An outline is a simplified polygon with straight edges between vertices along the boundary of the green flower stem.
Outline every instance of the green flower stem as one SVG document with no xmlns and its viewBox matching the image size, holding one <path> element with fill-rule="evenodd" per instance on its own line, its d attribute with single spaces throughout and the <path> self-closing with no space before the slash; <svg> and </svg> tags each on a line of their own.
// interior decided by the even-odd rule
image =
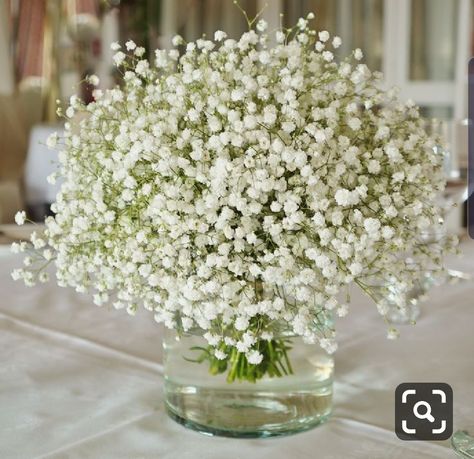
<svg viewBox="0 0 474 459">
<path fill-rule="evenodd" d="M 289 374 L 293 374 L 293 370 L 287 353 L 287 349 L 290 349 L 286 346 L 284 346 L 283 349 L 283 355 L 288 368 Z"/>
<path fill-rule="evenodd" d="M 233 348 L 231 354 L 230 360 L 231 366 L 231 368 L 228 374 L 227 379 L 228 382 L 233 382 L 235 379 L 239 362 L 240 358 L 240 354 L 237 350 L 237 349 Z"/>
<path fill-rule="evenodd" d="M 239 351 L 235 348 L 221 343 L 218 348 L 227 355 L 225 359 L 218 359 L 214 353 L 215 348 L 210 346 L 206 347 L 194 347 L 189 350 L 194 351 L 199 351 L 200 353 L 197 357 L 193 359 L 185 357 L 185 360 L 195 363 L 200 363 L 208 362 L 210 374 L 215 375 L 221 374 L 227 372 L 226 379 L 228 383 L 232 383 L 236 381 L 241 381 L 255 382 L 265 377 L 280 377 L 294 373 L 288 353 L 291 348 L 291 341 L 288 339 L 274 339 L 270 340 L 261 340 L 257 342 L 255 346 L 263 357 L 261 362 L 257 364 L 253 364 L 249 362 L 245 353 Z"/>
</svg>

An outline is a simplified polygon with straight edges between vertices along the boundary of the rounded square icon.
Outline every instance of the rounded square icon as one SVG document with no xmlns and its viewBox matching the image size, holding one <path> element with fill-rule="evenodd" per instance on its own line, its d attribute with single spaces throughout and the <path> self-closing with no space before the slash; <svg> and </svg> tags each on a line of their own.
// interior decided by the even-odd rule
<svg viewBox="0 0 474 459">
<path fill-rule="evenodd" d="M 468 175 L 468 188 L 467 211 L 468 232 L 471 238 L 474 239 L 474 175 L 470 172 L 474 170 L 474 122 L 473 124 L 474 116 L 474 58 L 471 58 L 469 62 L 468 69 L 468 121 L 469 119 L 468 128 L 468 169 L 470 173 Z"/>
<path fill-rule="evenodd" d="M 395 395 L 395 432 L 398 438 L 402 440 L 422 440 L 437 441 L 446 440 L 451 437 L 453 428 L 453 392 L 451 386 L 445 383 L 402 383 L 396 388 Z"/>
</svg>

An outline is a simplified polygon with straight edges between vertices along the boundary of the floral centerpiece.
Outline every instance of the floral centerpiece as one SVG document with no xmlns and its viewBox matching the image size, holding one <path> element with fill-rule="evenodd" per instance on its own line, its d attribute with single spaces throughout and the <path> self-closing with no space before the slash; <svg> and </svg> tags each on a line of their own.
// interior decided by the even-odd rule
<svg viewBox="0 0 474 459">
<path fill-rule="evenodd" d="M 345 317 L 349 307 L 348 285 L 354 284 L 376 299 L 379 312 L 386 317 L 387 305 L 371 293 L 371 279 L 382 277 L 408 289 L 420 271 L 440 269 L 443 254 L 454 242 L 446 240 L 427 246 L 419 243 L 417 233 L 440 222 L 440 213 L 434 202 L 444 186 L 442 159 L 432 151 L 436 141 L 426 135 L 416 105 L 398 101 L 396 90 L 382 90 L 381 73 L 369 71 L 358 48 L 345 59 L 334 58 L 341 39 L 309 28 L 310 15 L 292 28 L 268 32 L 265 21 L 249 20 L 249 29 L 238 41 L 217 30 L 213 41 L 203 38 L 187 44 L 180 36 L 173 38 L 174 50 L 156 50 L 153 62 L 144 59 L 145 50 L 134 43 L 113 44 L 116 65 L 123 75 L 123 87 L 94 92 L 95 102 L 86 106 L 75 96 L 66 111 L 65 137 L 60 147 L 58 175 L 64 180 L 43 237 L 33 233 L 30 243 L 15 244 L 16 251 L 35 251 L 24 260 L 27 267 L 12 274 L 30 284 L 48 279 L 43 267 L 54 260 L 58 284 L 91 293 L 97 306 L 108 303 L 133 315 L 141 306 L 181 337 L 199 330 L 206 344 L 194 347 L 185 358 L 207 363 L 212 374 L 224 374 L 228 382 L 258 380 L 292 374 L 291 336 L 299 336 L 307 343 L 317 343 L 331 354 L 336 348 L 335 332 L 328 317 L 331 311 Z M 83 116 L 76 129 L 71 120 L 79 111 Z M 58 136 L 52 136 L 47 143 L 55 148 Z M 389 337 L 397 337 L 397 331 L 389 324 Z M 277 324 L 290 332 L 279 334 Z M 92 76 L 89 83 L 98 84 L 97 77 Z"/>
</svg>

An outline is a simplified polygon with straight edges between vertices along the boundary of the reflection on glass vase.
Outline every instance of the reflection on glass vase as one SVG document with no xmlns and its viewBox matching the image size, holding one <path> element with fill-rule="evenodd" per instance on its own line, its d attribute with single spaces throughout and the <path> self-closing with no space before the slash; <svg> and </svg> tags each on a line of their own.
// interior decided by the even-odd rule
<svg viewBox="0 0 474 459">
<path fill-rule="evenodd" d="M 474 426 L 472 425 L 465 429 L 459 430 L 455 432 L 451 439 L 451 444 L 454 450 L 459 456 L 463 458 L 470 459 L 474 458 Z"/>
<path fill-rule="evenodd" d="M 388 285 L 388 293 L 386 297 L 386 303 L 387 311 L 386 316 L 391 324 L 412 324 L 416 322 L 419 317 L 421 312 L 420 303 L 425 297 L 427 289 L 425 287 L 425 282 L 419 280 L 412 288 L 405 291 L 402 290 L 393 285 Z"/>
<path fill-rule="evenodd" d="M 432 287 L 443 284 L 446 280 L 447 274 L 441 270 L 419 271 L 415 262 L 410 262 L 410 256 L 404 261 L 410 266 L 413 273 L 412 284 L 408 286 L 399 283 L 393 277 L 381 278 L 370 282 L 370 288 L 379 305 L 379 307 L 390 323 L 399 325 L 408 324 L 415 324 L 421 313 L 421 308 L 420 304 L 427 299 L 428 293 Z M 417 241 L 419 248 L 423 247 L 430 251 L 435 250 L 434 245 L 438 244 L 447 236 L 446 227 L 442 221 L 440 223 L 420 232 L 417 236 Z M 417 276 L 414 272 L 418 272 Z"/>
<path fill-rule="evenodd" d="M 319 344 L 307 344 L 299 337 L 285 331 L 279 336 L 274 335 L 272 342 L 285 344 L 284 350 L 286 363 L 279 366 L 281 373 L 272 377 L 267 374 L 253 382 L 234 380 L 229 383 L 229 372 L 213 374 L 206 362 L 195 363 L 196 352 L 206 348 L 207 343 L 199 330 L 179 337 L 174 330 L 165 330 L 164 343 L 165 405 L 171 418 L 189 428 L 211 435 L 252 438 L 285 435 L 309 429 L 325 421 L 332 412 L 333 358 L 320 348 Z"/>
<path fill-rule="evenodd" d="M 421 312 L 420 303 L 426 298 L 426 294 L 431 285 L 431 280 L 429 275 L 425 273 L 421 273 L 420 278 L 409 288 L 405 288 L 398 284 L 392 279 L 385 279 L 381 278 L 371 283 L 370 290 L 378 305 L 379 311 L 387 318 L 390 323 L 398 325 L 409 324 L 414 324 L 419 317 Z"/>
</svg>

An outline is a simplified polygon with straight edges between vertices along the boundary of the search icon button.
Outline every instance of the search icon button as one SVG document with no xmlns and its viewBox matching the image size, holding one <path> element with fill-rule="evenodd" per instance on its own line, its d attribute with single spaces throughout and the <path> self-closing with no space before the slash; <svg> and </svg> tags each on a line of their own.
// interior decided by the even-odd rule
<svg viewBox="0 0 474 459">
<path fill-rule="evenodd" d="M 431 423 L 435 422 L 435 418 L 434 417 L 431 413 L 431 406 L 428 402 L 424 401 L 418 401 L 413 407 L 413 414 L 419 419 L 426 419 Z M 422 405 L 424 408 L 425 406 L 426 410 L 424 413 L 420 413 L 419 409 Z"/>
</svg>

